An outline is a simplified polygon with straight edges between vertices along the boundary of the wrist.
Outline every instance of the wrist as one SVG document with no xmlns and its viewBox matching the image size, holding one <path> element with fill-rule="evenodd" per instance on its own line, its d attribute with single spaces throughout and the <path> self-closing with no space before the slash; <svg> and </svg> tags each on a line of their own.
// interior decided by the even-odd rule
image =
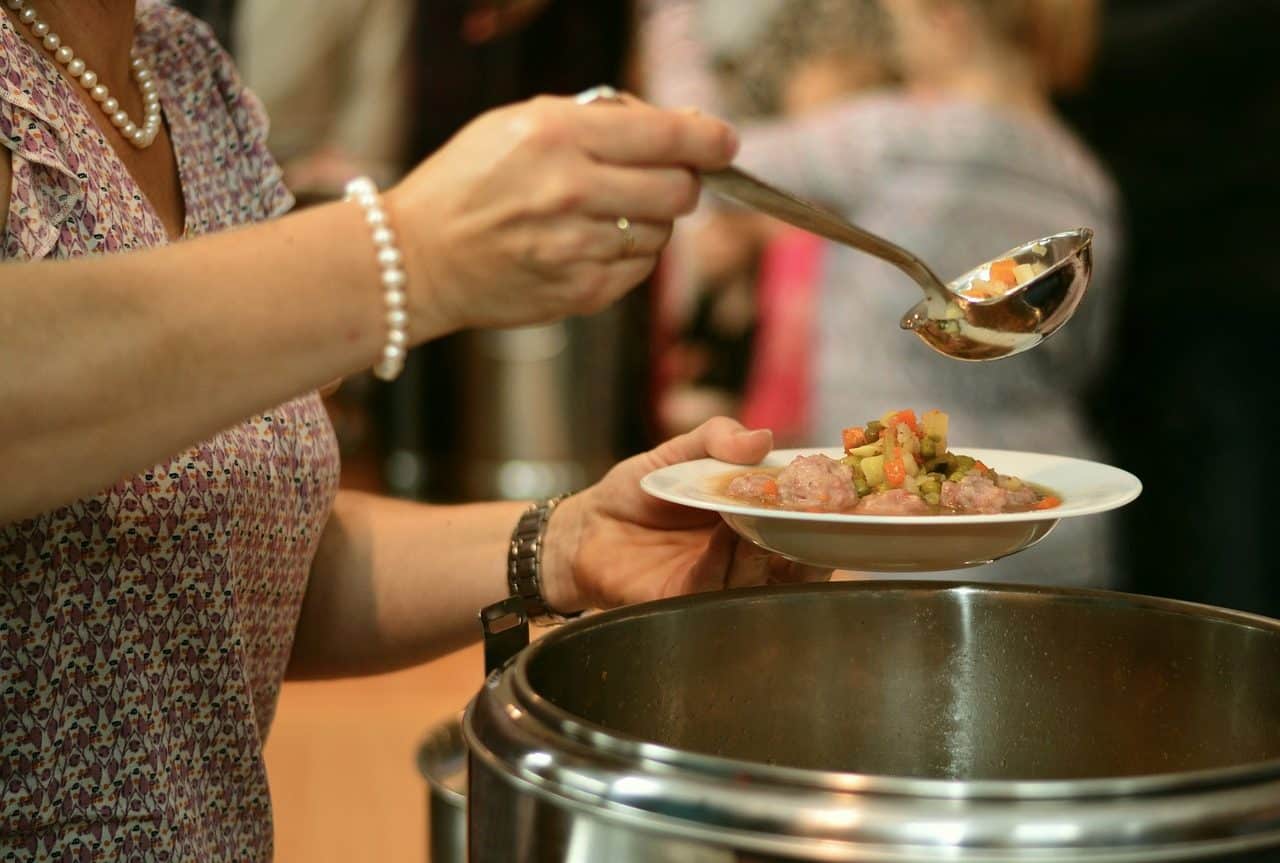
<svg viewBox="0 0 1280 863">
<path fill-rule="evenodd" d="M 579 494 L 565 499 L 553 511 L 546 527 L 542 565 L 544 597 L 551 610 L 564 614 L 576 613 L 586 608 L 587 602 L 578 588 L 575 571 L 575 564 L 582 533 L 582 513 L 583 495 Z"/>
<path fill-rule="evenodd" d="M 414 209 L 404 198 L 402 186 L 398 185 L 387 190 L 383 195 L 384 206 L 393 225 L 397 226 L 407 277 L 407 298 L 409 306 L 409 332 L 411 343 L 418 344 L 462 329 L 464 325 L 459 316 L 445 305 L 440 287 L 444 282 L 438 274 L 442 257 L 430 238 L 438 235 L 438 227 L 430 224 L 430 218 Z"/>
</svg>

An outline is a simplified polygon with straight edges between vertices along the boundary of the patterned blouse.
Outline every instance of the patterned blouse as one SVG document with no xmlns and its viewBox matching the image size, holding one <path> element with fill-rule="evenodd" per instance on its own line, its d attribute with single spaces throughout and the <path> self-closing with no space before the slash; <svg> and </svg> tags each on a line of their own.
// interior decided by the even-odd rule
<svg viewBox="0 0 1280 863">
<path fill-rule="evenodd" d="M 94 495 L 16 524 L 0 524 L 0 860 L 269 861 L 272 855 L 270 803 L 262 753 L 289 654 L 310 567 L 336 489 L 339 455 L 320 398 L 312 393 L 247 421 Z M 0 260 L 67 258 L 160 246 L 167 241 L 163 225 L 57 66 L 23 39 L 0 13 L 0 143 L 11 151 L 12 189 Z M 176 154 L 186 209 L 185 235 L 196 236 L 282 215 L 292 201 L 265 146 L 266 118 L 207 28 L 158 0 L 140 0 L 135 44 L 155 70 Z"/>
</svg>

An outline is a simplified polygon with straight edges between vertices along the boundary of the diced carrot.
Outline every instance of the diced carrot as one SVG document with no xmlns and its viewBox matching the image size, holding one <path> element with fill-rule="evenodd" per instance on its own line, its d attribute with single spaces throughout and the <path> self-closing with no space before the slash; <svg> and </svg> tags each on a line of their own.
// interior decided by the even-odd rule
<svg viewBox="0 0 1280 863">
<path fill-rule="evenodd" d="M 977 460 L 974 464 L 974 468 L 979 471 L 983 473 L 988 473 L 992 470 L 987 466 L 981 460 Z"/>
<path fill-rule="evenodd" d="M 1037 502 L 1032 508 L 1035 510 L 1046 510 L 1055 508 L 1061 505 L 1061 500 L 1054 496 L 1050 495 Z"/>
<path fill-rule="evenodd" d="M 776 481 L 770 479 L 761 484 L 761 489 L 762 495 L 770 498 L 777 497 L 779 493 L 779 489 Z"/>
<path fill-rule="evenodd" d="M 1002 259 L 992 263 L 990 267 L 990 277 L 992 281 L 999 281 L 1011 286 L 1017 285 L 1017 281 L 1015 273 L 1017 262 L 1012 259 Z"/>
<path fill-rule="evenodd" d="M 897 412 L 891 419 L 891 424 L 906 424 L 913 433 L 918 433 L 918 425 L 916 416 L 913 410 L 909 409 Z"/>
<path fill-rule="evenodd" d="M 866 435 L 864 429 L 860 427 L 851 427 L 843 429 L 842 434 L 844 450 L 849 451 L 866 443 Z"/>
<path fill-rule="evenodd" d="M 894 488 L 898 488 L 902 487 L 905 481 L 906 473 L 905 465 L 900 453 L 895 449 L 892 458 L 885 460 L 884 468 L 886 479 L 889 485 Z"/>
</svg>

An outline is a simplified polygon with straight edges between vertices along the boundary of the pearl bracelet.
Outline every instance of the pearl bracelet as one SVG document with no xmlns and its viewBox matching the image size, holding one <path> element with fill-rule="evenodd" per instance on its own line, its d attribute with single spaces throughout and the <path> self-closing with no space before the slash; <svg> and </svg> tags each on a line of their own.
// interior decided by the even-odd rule
<svg viewBox="0 0 1280 863">
<path fill-rule="evenodd" d="M 373 368 L 375 376 L 384 381 L 394 380 L 403 370 L 408 342 L 407 329 L 408 319 L 405 289 L 407 277 L 402 267 L 403 257 L 396 245 L 396 236 L 388 224 L 388 218 L 379 201 L 377 187 L 369 177 L 356 177 L 345 186 L 345 201 L 354 201 L 363 208 L 366 223 L 370 226 L 378 263 L 386 313 L 387 339 L 381 355 Z"/>
</svg>

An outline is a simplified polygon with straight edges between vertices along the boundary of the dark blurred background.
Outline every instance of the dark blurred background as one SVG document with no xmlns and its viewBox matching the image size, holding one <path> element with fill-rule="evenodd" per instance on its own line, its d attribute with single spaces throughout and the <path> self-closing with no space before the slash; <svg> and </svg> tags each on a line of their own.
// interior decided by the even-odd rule
<svg viewBox="0 0 1280 863">
<path fill-rule="evenodd" d="M 1110 166 L 1123 191 L 1129 241 L 1123 283 L 1119 352 L 1099 388 L 1095 411 L 1120 462 L 1147 484 L 1143 497 L 1124 513 L 1125 586 L 1138 592 L 1182 598 L 1280 616 L 1280 564 L 1270 548 L 1272 490 L 1267 483 L 1269 439 L 1277 421 L 1280 397 L 1267 322 L 1271 305 L 1280 295 L 1280 276 L 1273 262 L 1280 222 L 1280 67 L 1275 54 L 1280 33 L 1280 5 L 1270 0 L 1112 0 L 1106 7 L 1097 67 L 1087 91 L 1063 105 L 1066 113 Z"/>
</svg>

